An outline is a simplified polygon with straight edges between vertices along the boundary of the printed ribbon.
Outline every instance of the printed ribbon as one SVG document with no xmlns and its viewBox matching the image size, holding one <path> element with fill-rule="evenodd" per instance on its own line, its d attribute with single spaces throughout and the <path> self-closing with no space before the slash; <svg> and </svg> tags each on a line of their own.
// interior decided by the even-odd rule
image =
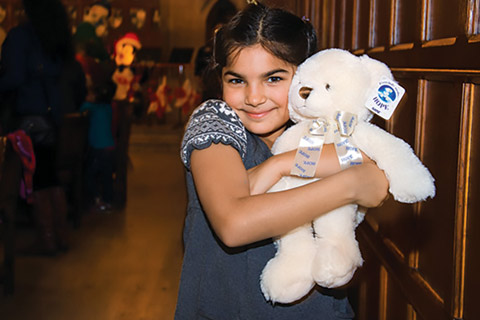
<svg viewBox="0 0 480 320">
<path fill-rule="evenodd" d="M 321 118 L 313 120 L 307 132 L 300 140 L 291 174 L 303 177 L 314 177 L 316 168 L 326 137 L 330 130 L 333 130 L 334 142 L 337 155 L 342 170 L 354 165 L 362 164 L 362 156 L 358 148 L 350 141 L 350 137 L 357 123 L 357 116 L 348 112 L 342 111 L 338 111 L 335 116 L 335 122 L 330 123 L 326 120 Z"/>
</svg>

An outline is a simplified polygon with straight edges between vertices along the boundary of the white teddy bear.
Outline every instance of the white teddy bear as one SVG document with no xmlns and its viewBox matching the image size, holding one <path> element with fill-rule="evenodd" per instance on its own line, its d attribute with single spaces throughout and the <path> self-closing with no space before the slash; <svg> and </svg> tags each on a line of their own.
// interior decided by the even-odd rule
<svg viewBox="0 0 480 320">
<path fill-rule="evenodd" d="M 407 143 L 369 122 L 374 114 L 386 111 L 389 96 L 393 93 L 390 86 L 386 86 L 391 91 L 378 90 L 378 96 L 372 100 L 378 106 L 368 109 L 366 104 L 384 80 L 396 85 L 388 66 L 365 55 L 359 57 L 341 49 L 327 49 L 317 53 L 300 65 L 292 81 L 289 94 L 289 109 L 291 119 L 296 123 L 278 138 L 272 149 L 274 155 L 298 148 L 295 165 L 291 172 L 299 176 L 284 177 L 268 191 L 273 192 L 289 189 L 315 181 L 308 172 L 315 169 L 316 158 L 321 152 L 322 143 L 335 143 L 342 169 L 361 163 L 362 159 L 359 148 L 384 171 L 389 182 L 389 191 L 397 201 L 408 203 L 418 202 L 435 195 L 434 179 L 428 170 L 420 161 Z M 355 229 L 363 219 L 363 213 L 357 205 L 347 205 L 323 215 L 311 223 L 300 227 L 276 239 L 277 253 L 266 265 L 260 279 L 262 291 L 266 299 L 275 303 L 289 303 L 297 301 L 309 293 L 315 284 L 330 288 L 342 286 L 351 279 L 357 267 L 362 266 L 363 260 L 355 236 Z"/>
</svg>

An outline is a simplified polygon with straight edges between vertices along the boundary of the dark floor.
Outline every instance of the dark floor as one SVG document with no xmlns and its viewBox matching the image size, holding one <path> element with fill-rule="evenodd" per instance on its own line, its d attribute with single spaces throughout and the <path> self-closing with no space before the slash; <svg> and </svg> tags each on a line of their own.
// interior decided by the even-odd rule
<svg viewBox="0 0 480 320">
<path fill-rule="evenodd" d="M 7 297 L 0 294 L 0 320 L 22 320 L 26 319 L 47 320 L 106 320 L 123 319 L 127 320 L 172 319 L 174 311 L 181 265 L 182 251 L 181 233 L 186 203 L 183 170 L 178 153 L 181 129 L 166 125 L 147 126 L 133 125 L 129 154 L 131 162 L 128 177 L 128 198 L 125 210 L 108 214 L 92 214 L 84 216 L 80 227 L 71 231 L 71 249 L 66 253 L 53 257 L 16 257 L 15 294 Z M 19 230 L 19 237 L 26 230 Z"/>
</svg>

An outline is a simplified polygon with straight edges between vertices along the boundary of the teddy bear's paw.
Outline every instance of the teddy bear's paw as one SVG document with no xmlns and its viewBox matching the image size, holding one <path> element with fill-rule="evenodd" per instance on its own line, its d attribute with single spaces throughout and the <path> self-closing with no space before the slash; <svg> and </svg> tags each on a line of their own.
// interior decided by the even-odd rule
<svg viewBox="0 0 480 320">
<path fill-rule="evenodd" d="M 306 261 L 299 259 L 290 259 L 287 264 L 277 256 L 269 261 L 262 272 L 260 286 L 266 300 L 275 303 L 291 303 L 303 298 L 312 289 L 315 284 L 311 274 L 311 268 L 312 258 L 310 261 Z"/>
<path fill-rule="evenodd" d="M 435 186 L 432 179 L 424 179 L 418 178 L 416 182 L 412 184 L 408 183 L 408 184 L 405 183 L 391 182 L 389 192 L 393 195 L 395 200 L 405 203 L 412 203 L 425 200 L 429 197 L 432 198 L 435 196 Z"/>
<path fill-rule="evenodd" d="M 333 288 L 342 286 L 349 282 L 353 276 L 357 268 L 363 264 L 363 260 L 356 240 L 348 241 L 336 242 L 328 240 L 320 239 L 317 242 L 317 253 L 314 260 L 312 268 L 312 274 L 315 281 L 320 286 L 328 288 Z"/>
<path fill-rule="evenodd" d="M 392 170 L 386 174 L 390 184 L 389 191 L 394 197 L 395 200 L 406 203 L 412 203 L 425 200 L 429 197 L 432 198 L 435 196 L 435 190 L 434 179 L 428 170 L 423 165 L 419 164 L 420 165 L 412 165 L 410 170 L 400 170 L 396 171 Z"/>
</svg>

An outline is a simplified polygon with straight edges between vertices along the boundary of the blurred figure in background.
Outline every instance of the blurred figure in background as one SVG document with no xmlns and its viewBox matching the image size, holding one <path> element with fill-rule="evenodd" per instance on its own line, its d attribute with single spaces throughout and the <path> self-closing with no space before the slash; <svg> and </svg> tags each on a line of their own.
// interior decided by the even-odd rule
<svg viewBox="0 0 480 320">
<path fill-rule="evenodd" d="M 77 27 L 73 37 L 73 43 L 76 60 L 81 64 L 86 78 L 87 86 L 90 86 L 99 69 L 110 68 L 114 68 L 110 55 L 104 43 L 103 38 L 107 31 L 107 20 L 111 12 L 111 6 L 107 0 L 98 0 L 93 3 L 85 15 L 83 21 Z M 101 72 L 98 76 L 102 77 Z"/>
<path fill-rule="evenodd" d="M 214 75 L 210 72 L 208 67 L 213 53 L 213 41 L 216 30 L 224 24 L 226 23 L 236 14 L 237 10 L 234 4 L 229 0 L 217 0 L 210 10 L 206 20 L 206 26 L 205 45 L 200 48 L 199 49 L 195 58 L 195 66 L 194 74 L 201 79 L 200 85 L 202 90 L 202 101 L 214 98 L 219 98 L 221 95 L 217 89 L 219 85 L 216 80 L 216 75 Z"/>
<path fill-rule="evenodd" d="M 22 0 L 27 20 L 10 30 L 2 47 L 0 91 L 14 90 L 16 96 L 13 113 L 14 119 L 12 130 L 23 129 L 32 139 L 36 161 L 36 168 L 33 179 L 33 208 L 32 212 L 38 231 L 38 240 L 28 253 L 51 255 L 68 248 L 67 204 L 65 194 L 57 178 L 55 169 L 56 149 L 56 140 L 64 112 L 66 98 L 66 94 L 63 85 L 66 81 L 62 78 L 69 72 L 64 72 L 64 67 L 71 64 L 74 57 L 69 22 L 64 6 L 60 0 Z M 82 100 L 82 92 L 75 92 L 80 95 L 75 100 Z M 80 85 L 77 90 L 82 90 Z"/>
<path fill-rule="evenodd" d="M 103 70 L 93 80 L 88 89 L 87 99 L 81 107 L 81 111 L 89 110 L 89 124 L 87 160 L 85 170 L 86 188 L 87 204 L 90 208 L 90 212 L 94 211 L 99 212 L 108 212 L 112 210 L 113 192 L 113 177 L 114 155 L 115 143 L 112 132 L 112 99 L 115 93 L 116 87 L 115 83 L 111 80 L 112 74 L 107 70 Z"/>
<path fill-rule="evenodd" d="M 111 12 L 111 7 L 108 1 L 104 0 L 94 2 L 84 17 L 84 21 L 77 26 L 73 39 L 75 46 L 75 51 L 81 55 L 89 57 L 99 62 L 105 61 L 110 59 L 110 56 L 106 48 L 102 38 L 106 34 L 107 26 L 107 20 Z"/>
<path fill-rule="evenodd" d="M 127 170 L 129 160 L 128 155 L 128 149 L 132 120 L 134 116 L 134 109 L 139 103 L 141 95 L 141 84 L 143 76 L 136 73 L 134 66 L 135 64 L 136 53 L 141 49 L 142 45 L 136 33 L 128 32 L 115 41 L 115 47 L 114 56 L 116 67 L 112 78 L 117 87 L 112 103 L 113 113 L 113 126 L 114 137 L 116 144 L 115 164 L 114 173 L 115 177 L 114 184 L 115 206 L 120 209 L 125 207 L 127 199 Z"/>
</svg>

